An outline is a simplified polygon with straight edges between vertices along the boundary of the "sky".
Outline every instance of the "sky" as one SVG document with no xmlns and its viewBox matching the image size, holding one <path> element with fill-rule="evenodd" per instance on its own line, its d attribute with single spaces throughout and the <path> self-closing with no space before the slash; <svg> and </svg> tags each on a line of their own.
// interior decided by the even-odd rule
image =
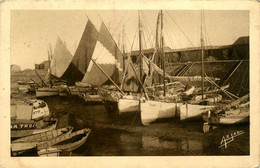
<svg viewBox="0 0 260 168">
<path fill-rule="evenodd" d="M 126 35 L 125 40 L 125 46 L 129 52 L 134 41 L 133 49 L 138 49 L 138 39 L 137 35 L 138 21 L 138 10 L 90 10 L 86 11 L 80 10 L 13 10 L 11 13 L 11 64 L 17 64 L 23 69 L 30 68 L 34 68 L 34 64 L 38 64 L 48 59 L 47 51 L 50 45 L 54 48 L 58 36 L 65 42 L 68 49 L 74 55 L 76 49 L 89 18 L 99 31 L 102 20 L 110 31 L 116 42 L 123 43 L 122 37 L 123 27 Z M 233 43 L 240 37 L 249 35 L 249 11 L 230 11 L 204 10 L 204 22 L 203 26 L 204 38 L 207 45 L 228 45 Z M 164 31 L 165 45 L 173 49 L 189 47 L 196 47 L 200 46 L 201 23 L 201 11 L 197 10 L 163 10 L 164 22 Z M 149 48 L 154 47 L 155 28 L 157 17 L 159 11 L 155 10 L 143 10 L 139 12 L 143 27 L 143 32 L 145 41 L 143 48 Z"/>
</svg>

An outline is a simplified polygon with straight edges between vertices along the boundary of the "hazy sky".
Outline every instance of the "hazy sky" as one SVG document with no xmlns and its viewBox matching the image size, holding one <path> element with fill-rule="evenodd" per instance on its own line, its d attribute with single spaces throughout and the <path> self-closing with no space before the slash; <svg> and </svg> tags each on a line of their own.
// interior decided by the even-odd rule
<svg viewBox="0 0 260 168">
<path fill-rule="evenodd" d="M 126 46 L 129 51 L 132 42 L 136 33 L 138 22 L 138 11 L 130 10 L 132 11 L 115 11 L 111 10 L 103 11 L 59 10 L 17 10 L 11 12 L 11 64 L 21 65 L 22 69 L 29 68 L 33 68 L 35 64 L 47 60 L 47 49 L 50 43 L 53 49 L 58 35 L 62 40 L 66 42 L 67 47 L 73 55 L 79 42 L 87 21 L 89 17 L 99 31 L 101 19 L 102 19 L 113 35 L 116 42 L 118 42 L 119 33 L 122 33 L 123 25 L 125 26 L 125 32 L 127 37 L 126 42 Z M 205 25 L 207 34 L 208 44 L 215 45 L 221 45 L 232 44 L 239 36 L 249 36 L 249 11 L 212 11 L 204 10 Z M 168 10 L 164 12 L 164 33 L 166 45 L 172 48 L 182 48 L 196 46 L 200 46 L 200 35 L 201 11 L 193 11 L 191 10 L 179 11 Z M 157 16 L 159 11 L 145 10 L 140 12 L 144 27 L 145 38 L 147 41 L 143 48 L 149 48 L 154 44 L 155 28 Z M 136 49 L 138 44 L 138 39 L 136 36 L 134 48 Z"/>
</svg>

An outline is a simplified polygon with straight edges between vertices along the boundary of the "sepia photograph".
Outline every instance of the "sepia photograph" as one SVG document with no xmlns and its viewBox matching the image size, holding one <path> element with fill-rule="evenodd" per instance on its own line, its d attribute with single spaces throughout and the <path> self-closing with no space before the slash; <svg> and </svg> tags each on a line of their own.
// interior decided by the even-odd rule
<svg viewBox="0 0 260 168">
<path fill-rule="evenodd" d="M 250 9 L 216 9 L 198 7 L 193 9 L 163 7 L 159 8 L 136 8 L 122 9 L 118 8 L 102 9 L 98 8 L 84 9 L 51 8 L 23 9 L 15 8 L 9 11 L 9 64 L 5 67 L 9 74 L 6 82 L 9 86 L 8 108 L 4 117 L 10 124 L 4 127 L 9 130 L 7 138 L 10 159 L 39 157 L 80 158 L 126 157 L 133 156 L 137 159 L 144 156 L 152 160 L 156 156 L 177 158 L 202 157 L 218 157 L 224 156 L 249 157 L 256 152 L 252 153 L 252 135 L 259 141 L 259 130 L 251 133 L 260 118 L 252 120 L 252 113 L 259 115 L 259 111 L 250 98 L 250 89 L 254 95 L 260 90 L 251 88 L 252 77 L 257 79 L 259 86 L 259 74 L 252 76 L 252 69 L 257 61 L 252 60 L 256 56 L 252 50 L 255 37 L 252 37 L 252 14 Z M 258 141 L 253 143 L 258 154 L 260 150 Z M 253 162 L 254 166 L 260 163 Z"/>
</svg>

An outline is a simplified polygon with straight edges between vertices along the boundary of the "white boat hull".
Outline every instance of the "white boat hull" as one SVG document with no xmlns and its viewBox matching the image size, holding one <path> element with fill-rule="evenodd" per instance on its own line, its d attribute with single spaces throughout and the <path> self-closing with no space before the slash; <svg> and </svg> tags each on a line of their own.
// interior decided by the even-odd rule
<svg viewBox="0 0 260 168">
<path fill-rule="evenodd" d="M 128 114 L 140 112 L 139 105 L 139 100 L 137 99 L 127 99 L 121 98 L 123 99 L 119 99 L 118 102 L 118 109 L 119 115 Z"/>
<path fill-rule="evenodd" d="M 216 106 L 200 105 L 184 104 L 183 103 L 180 107 L 180 120 L 191 119 L 197 118 L 201 118 L 202 117 L 202 113 L 212 109 Z"/>
<path fill-rule="evenodd" d="M 155 101 L 144 101 L 146 102 L 140 101 L 140 105 L 141 119 L 143 125 L 149 125 L 159 119 L 173 118 L 174 117 L 179 116 L 179 105 L 178 103 L 174 103 Z"/>
<path fill-rule="evenodd" d="M 58 88 L 51 88 L 45 87 L 47 88 L 40 88 L 36 89 L 36 97 L 42 97 L 55 96 L 59 95 L 59 91 Z"/>
</svg>

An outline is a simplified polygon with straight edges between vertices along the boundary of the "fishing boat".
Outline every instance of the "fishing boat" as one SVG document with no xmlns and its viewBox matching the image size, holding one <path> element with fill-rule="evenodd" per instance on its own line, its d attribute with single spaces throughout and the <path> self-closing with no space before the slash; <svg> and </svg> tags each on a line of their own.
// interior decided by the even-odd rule
<svg viewBox="0 0 260 168">
<path fill-rule="evenodd" d="M 180 105 L 180 120 L 192 119 L 201 118 L 203 112 L 205 112 L 214 108 L 215 106 L 204 105 L 192 104 L 185 103 L 185 104 Z"/>
<path fill-rule="evenodd" d="M 30 120 L 12 120 L 11 123 L 11 138 L 19 138 L 32 135 L 32 134 L 36 134 L 45 132 L 56 129 L 57 124 L 58 120 L 56 119 L 51 118 L 50 120 L 46 121 L 41 120 L 37 122 Z"/>
<path fill-rule="evenodd" d="M 122 96 L 122 98 L 119 98 L 118 101 L 118 111 L 119 115 L 122 115 L 135 113 L 139 113 L 139 103 L 140 95 L 126 95 Z"/>
<path fill-rule="evenodd" d="M 32 135 L 22 138 L 15 140 L 11 142 L 11 151 L 17 155 L 24 153 L 26 151 L 34 148 L 38 146 L 37 145 L 44 143 L 62 135 L 70 134 L 73 128 L 73 127 L 68 126 L 68 127 L 55 130 L 53 130 L 45 132 Z"/>
<path fill-rule="evenodd" d="M 86 102 L 99 101 L 101 100 L 107 102 L 106 95 L 101 93 L 105 90 L 106 86 L 103 89 L 103 85 L 109 85 L 109 86 L 114 85 L 119 92 L 122 90 L 117 86 L 121 83 L 123 72 L 123 67 L 122 69 L 123 61 L 123 55 L 119 49 L 113 38 L 104 23 L 102 22 L 99 32 L 95 48 L 86 72 L 81 82 L 89 84 L 91 87 L 91 89 L 83 95 Z M 94 90 L 98 88 L 103 90 L 100 92 L 99 90 Z"/>
<path fill-rule="evenodd" d="M 40 97 L 53 96 L 59 95 L 59 90 L 58 83 L 60 82 L 64 82 L 61 78 L 65 72 L 70 63 L 72 59 L 72 56 L 70 52 L 67 48 L 66 46 L 59 37 L 57 37 L 57 41 L 55 47 L 54 52 L 52 55 L 52 51 L 50 46 L 50 51 L 48 51 L 48 57 L 50 65 L 48 71 L 47 76 L 46 74 L 46 79 L 48 82 L 44 87 L 40 87 L 36 89 L 36 97 Z M 61 91 L 61 95 L 63 95 L 62 93 Z"/>
<path fill-rule="evenodd" d="M 249 105 L 251 104 L 248 102 L 245 103 L 240 105 L 239 105 L 235 108 L 227 110 L 223 113 L 219 113 L 216 115 L 211 115 L 210 118 L 209 122 L 212 124 L 216 125 L 219 124 L 224 124 L 226 125 L 231 124 L 248 123 L 249 121 L 250 109 Z"/>
<path fill-rule="evenodd" d="M 159 120 L 176 117 L 180 115 L 179 113 L 180 111 L 180 104 L 178 103 L 167 102 L 163 100 L 161 101 L 144 100 L 140 100 L 140 106 L 141 116 L 141 120 L 143 125 L 149 125 Z"/>
<path fill-rule="evenodd" d="M 203 127 L 203 131 L 206 132 L 207 132 L 213 127 L 217 125 L 226 125 L 235 124 L 248 123 L 249 121 L 250 111 L 250 107 L 249 94 L 247 94 L 238 99 L 233 101 L 227 105 L 221 107 L 217 107 L 202 114 L 202 119 L 207 123 L 204 123 Z"/>
<path fill-rule="evenodd" d="M 224 91 L 224 90 L 215 83 L 216 79 L 213 80 L 213 79 L 207 76 L 204 72 L 204 49 L 203 22 L 201 22 L 201 71 L 201 91 L 200 89 L 201 94 L 196 94 L 198 93 L 190 94 L 192 95 L 192 99 L 188 102 L 181 105 L 180 112 L 180 120 L 184 120 L 189 119 L 189 120 L 194 119 L 201 119 L 202 113 L 206 111 L 210 110 L 219 105 L 219 104 L 222 99 L 222 95 L 213 92 L 205 94 L 205 79 L 209 84 L 213 84 Z M 203 18 L 203 12 L 201 12 L 201 18 Z"/>
<path fill-rule="evenodd" d="M 85 143 L 91 131 L 90 129 L 86 128 L 75 132 L 69 133 L 71 134 L 62 135 L 58 137 L 53 139 L 53 140 L 42 143 L 37 146 L 38 150 L 46 149 L 50 147 L 55 148 L 60 150 L 71 151 L 75 150 L 76 149 Z"/>
<path fill-rule="evenodd" d="M 62 85 L 58 86 L 58 88 L 59 96 L 63 97 L 67 97 L 69 93 L 68 92 L 68 86 L 66 85 Z"/>
<path fill-rule="evenodd" d="M 37 121 L 46 117 L 48 117 L 50 116 L 50 112 L 47 103 L 46 103 L 42 100 L 33 99 L 24 101 L 20 101 L 13 99 L 11 99 L 11 119 L 16 120 L 18 119 L 31 120 Z"/>
<path fill-rule="evenodd" d="M 91 58 L 95 49 L 96 43 L 97 43 L 98 35 L 99 34 L 97 30 L 91 21 L 92 20 L 88 20 L 80 40 L 79 44 L 70 64 L 69 65 L 64 73 L 61 78 L 65 80 L 66 80 L 68 85 L 67 90 L 70 96 L 74 96 L 82 98 L 84 101 L 84 96 L 82 96 L 90 91 L 91 91 L 91 85 L 89 84 L 84 80 L 83 79 L 86 73 L 91 61 Z"/>
<path fill-rule="evenodd" d="M 41 133 L 35 134 L 21 138 L 17 139 L 11 142 L 14 143 L 20 143 L 35 142 L 39 142 L 48 141 L 63 134 L 71 133 L 73 129 L 74 128 L 70 126 L 66 126 L 68 127 L 56 129 L 48 131 Z"/>
</svg>

